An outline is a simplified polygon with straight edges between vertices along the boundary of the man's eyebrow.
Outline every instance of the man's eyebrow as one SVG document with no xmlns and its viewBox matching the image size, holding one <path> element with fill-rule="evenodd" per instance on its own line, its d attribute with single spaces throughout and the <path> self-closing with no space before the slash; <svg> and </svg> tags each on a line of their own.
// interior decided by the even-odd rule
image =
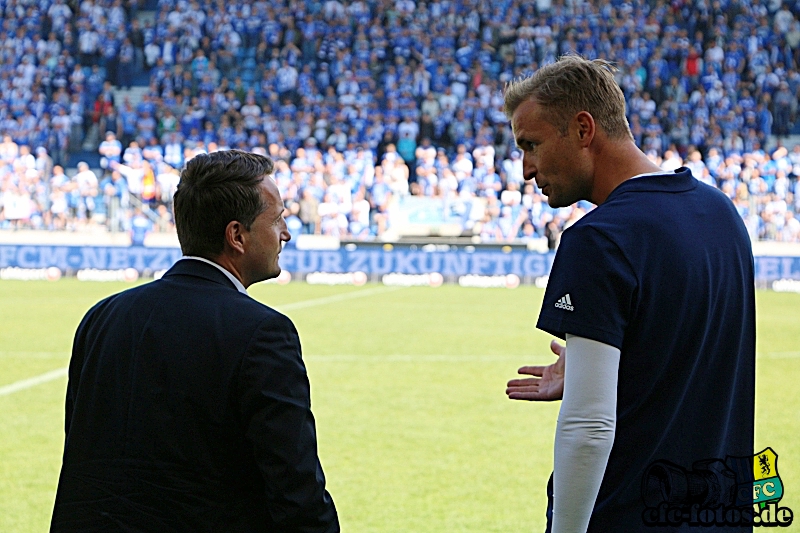
<svg viewBox="0 0 800 533">
<path fill-rule="evenodd" d="M 533 144 L 533 141 L 523 136 L 520 136 L 515 138 L 515 142 L 516 146 L 522 149 L 524 144 L 529 144 L 527 145 Z"/>
</svg>

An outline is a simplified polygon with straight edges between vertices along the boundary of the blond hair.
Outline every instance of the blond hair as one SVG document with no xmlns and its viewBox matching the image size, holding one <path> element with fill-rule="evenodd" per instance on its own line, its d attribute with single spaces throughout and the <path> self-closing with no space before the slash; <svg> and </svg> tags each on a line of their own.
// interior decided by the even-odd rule
<svg viewBox="0 0 800 533">
<path fill-rule="evenodd" d="M 532 99 L 547 109 L 550 115 L 550 121 L 562 134 L 566 134 L 569 122 L 578 112 L 585 111 L 592 115 L 597 125 L 613 140 L 633 139 L 625 113 L 625 99 L 622 91 L 615 81 L 613 74 L 618 69 L 611 63 L 602 59 L 588 60 L 576 55 L 567 55 L 559 58 L 557 62 L 545 66 L 539 69 L 530 77 L 509 82 L 505 87 L 504 102 L 504 112 L 509 120 L 522 102 Z"/>
</svg>

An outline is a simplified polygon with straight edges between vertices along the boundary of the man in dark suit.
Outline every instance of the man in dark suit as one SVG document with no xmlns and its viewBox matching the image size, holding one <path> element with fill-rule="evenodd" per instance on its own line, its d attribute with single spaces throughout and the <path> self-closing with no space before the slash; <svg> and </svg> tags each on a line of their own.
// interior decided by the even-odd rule
<svg viewBox="0 0 800 533">
<path fill-rule="evenodd" d="M 297 331 L 289 318 L 247 296 L 246 286 L 278 276 L 281 244 L 291 239 L 283 218 L 283 204 L 271 174 L 271 159 L 235 150 L 198 156 L 185 165 L 174 200 L 178 235 L 184 255 L 160 280 L 109 297 L 90 309 L 77 330 L 70 367 L 66 404 L 66 442 L 51 528 L 51 532 L 339 532 L 338 519 L 317 454 L 314 419 L 310 409 L 309 388 Z"/>
</svg>

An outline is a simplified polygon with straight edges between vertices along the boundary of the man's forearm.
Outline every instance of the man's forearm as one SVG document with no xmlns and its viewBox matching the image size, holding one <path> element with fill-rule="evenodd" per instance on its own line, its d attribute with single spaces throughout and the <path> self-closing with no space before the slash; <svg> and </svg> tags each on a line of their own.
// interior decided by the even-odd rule
<svg viewBox="0 0 800 533">
<path fill-rule="evenodd" d="M 604 474 L 613 443 L 616 423 L 616 405 L 617 379 L 620 353 L 618 349 L 592 340 L 568 335 L 564 395 L 559 417 L 555 442 L 553 533 L 572 533 L 586 531 Z"/>
</svg>

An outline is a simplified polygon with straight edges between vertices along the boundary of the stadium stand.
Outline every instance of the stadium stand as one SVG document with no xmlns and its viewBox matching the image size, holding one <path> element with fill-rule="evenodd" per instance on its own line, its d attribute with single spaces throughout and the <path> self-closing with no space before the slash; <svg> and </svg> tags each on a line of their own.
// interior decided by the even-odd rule
<svg viewBox="0 0 800 533">
<path fill-rule="evenodd" d="M 795 142 L 800 56 L 800 2 L 733 0 L 574 1 L 570 0 L 319 1 L 99 0 L 0 0 L 0 185 L 0 228 L 75 229 L 98 226 L 114 231 L 172 231 L 171 199 L 182 163 L 199 152 L 235 148 L 268 154 L 276 160 L 275 176 L 289 211 L 288 222 L 293 233 L 316 233 L 354 239 L 390 239 L 408 235 L 476 236 L 483 242 L 543 239 L 556 246 L 560 233 L 593 206 L 586 204 L 552 210 L 535 186 L 523 181 L 521 159 L 502 109 L 503 84 L 569 52 L 612 60 L 619 66 L 616 77 L 628 100 L 631 129 L 639 146 L 666 170 L 688 165 L 698 179 L 720 188 L 735 203 L 753 239 L 800 242 L 800 147 Z"/>
</svg>

